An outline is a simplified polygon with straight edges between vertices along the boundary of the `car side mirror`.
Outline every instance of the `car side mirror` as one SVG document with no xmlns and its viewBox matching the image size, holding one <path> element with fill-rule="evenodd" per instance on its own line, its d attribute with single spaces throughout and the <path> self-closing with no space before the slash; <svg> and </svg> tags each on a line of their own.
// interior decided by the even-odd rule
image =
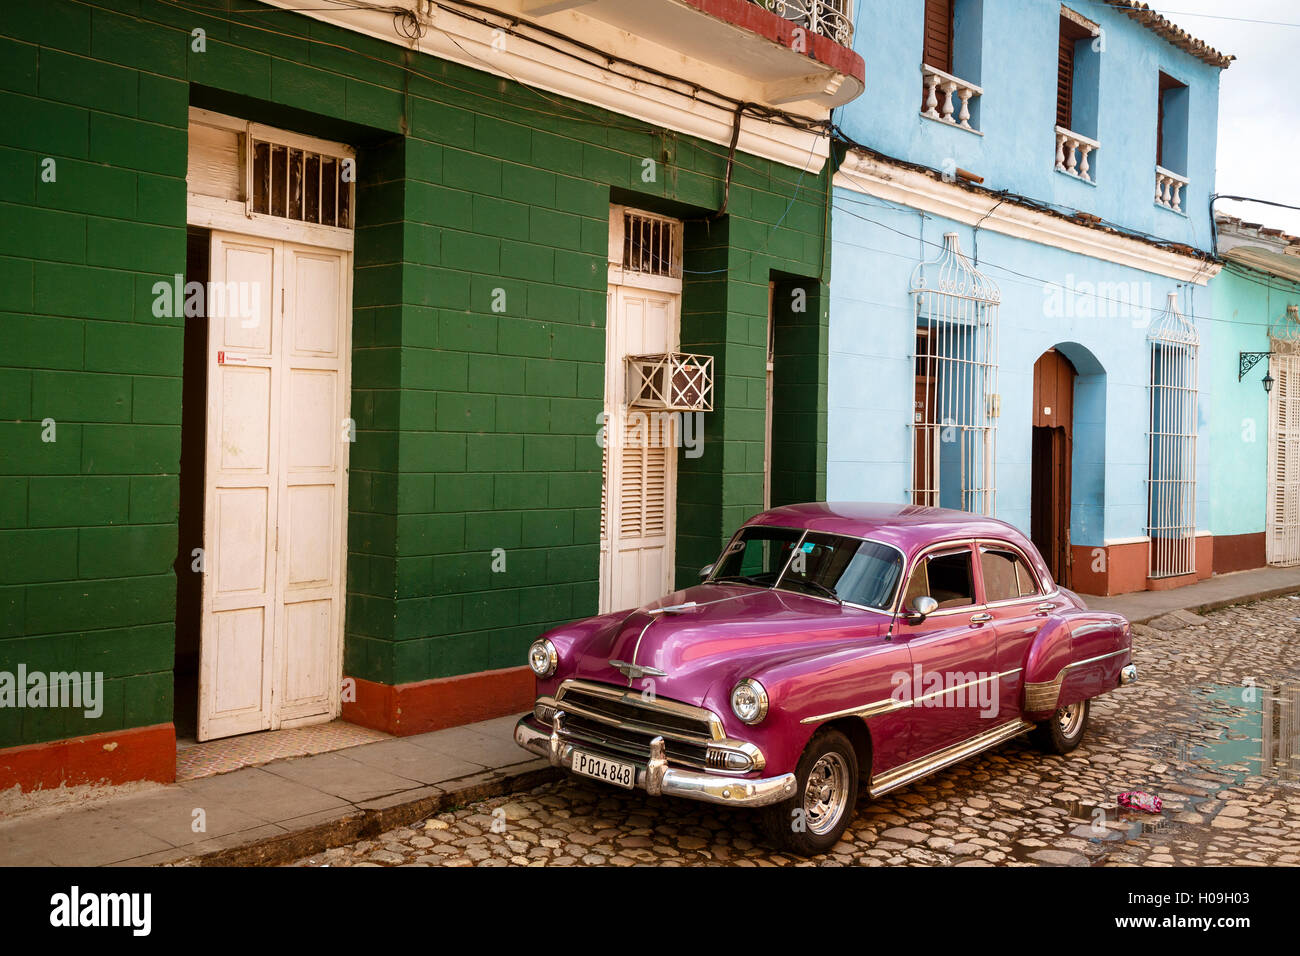
<svg viewBox="0 0 1300 956">
<path fill-rule="evenodd" d="M 712 563 L 701 568 L 699 572 L 699 577 L 702 582 L 708 579 L 708 578 L 713 572 L 715 565 Z"/>
<path fill-rule="evenodd" d="M 906 615 L 906 619 L 912 623 L 919 623 L 923 621 L 939 607 L 938 602 L 932 596 L 922 595 L 914 599 Z"/>
</svg>

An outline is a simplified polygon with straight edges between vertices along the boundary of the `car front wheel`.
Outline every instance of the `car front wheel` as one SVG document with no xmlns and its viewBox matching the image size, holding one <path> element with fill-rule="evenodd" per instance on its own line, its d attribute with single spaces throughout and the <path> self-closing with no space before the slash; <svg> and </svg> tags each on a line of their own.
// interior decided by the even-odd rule
<svg viewBox="0 0 1300 956">
<path fill-rule="evenodd" d="M 1036 744 L 1042 749 L 1050 753 L 1065 754 L 1076 748 L 1082 740 L 1087 727 L 1090 710 L 1090 700 L 1084 700 L 1058 709 L 1052 718 L 1038 723 L 1031 736 Z"/>
<path fill-rule="evenodd" d="M 801 756 L 796 772 L 797 788 L 794 797 L 762 810 L 766 836 L 780 848 L 799 855 L 808 856 L 825 852 L 837 843 L 851 819 L 856 805 L 858 781 L 858 762 L 853 746 L 844 734 L 830 728 L 817 732 Z"/>
</svg>

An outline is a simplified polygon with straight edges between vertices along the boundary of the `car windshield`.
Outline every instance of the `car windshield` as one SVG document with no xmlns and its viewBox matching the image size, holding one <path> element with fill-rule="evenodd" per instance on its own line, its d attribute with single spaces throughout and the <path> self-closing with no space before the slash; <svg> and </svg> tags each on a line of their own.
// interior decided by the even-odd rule
<svg viewBox="0 0 1300 956">
<path fill-rule="evenodd" d="M 882 610 L 890 607 L 901 576 L 903 559 L 898 550 L 877 542 L 817 532 L 808 532 L 778 584 L 778 588 L 834 598 L 842 602 Z"/>
<path fill-rule="evenodd" d="M 710 579 L 715 582 L 737 582 L 762 587 L 777 585 L 779 589 L 825 597 L 868 608 L 885 609 L 891 606 L 902 573 L 902 556 L 897 550 L 877 542 L 819 532 L 810 532 L 805 536 L 803 530 L 755 526 L 742 529 L 721 556 Z"/>
<path fill-rule="evenodd" d="M 802 530 L 764 527 L 746 527 L 734 538 L 717 562 L 711 581 L 735 581 L 762 587 L 771 587 L 777 580 L 795 546 L 803 535 Z"/>
</svg>

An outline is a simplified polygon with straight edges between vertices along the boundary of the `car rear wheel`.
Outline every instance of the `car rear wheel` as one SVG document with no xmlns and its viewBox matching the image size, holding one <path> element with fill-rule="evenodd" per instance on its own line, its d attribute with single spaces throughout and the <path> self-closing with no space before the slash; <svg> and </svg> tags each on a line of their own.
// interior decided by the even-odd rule
<svg viewBox="0 0 1300 956">
<path fill-rule="evenodd" d="M 797 790 L 793 797 L 763 810 L 763 826 L 768 839 L 782 849 L 804 856 L 825 852 L 837 843 L 851 819 L 856 805 L 858 781 L 858 762 L 852 743 L 839 731 L 829 728 L 818 732 L 808 744 L 796 769 Z"/>
<path fill-rule="evenodd" d="M 1038 723 L 1031 736 L 1036 745 L 1050 753 L 1065 754 L 1076 748 L 1082 740 L 1087 727 L 1090 710 L 1090 700 L 1084 700 L 1058 709 L 1052 718 Z"/>
</svg>

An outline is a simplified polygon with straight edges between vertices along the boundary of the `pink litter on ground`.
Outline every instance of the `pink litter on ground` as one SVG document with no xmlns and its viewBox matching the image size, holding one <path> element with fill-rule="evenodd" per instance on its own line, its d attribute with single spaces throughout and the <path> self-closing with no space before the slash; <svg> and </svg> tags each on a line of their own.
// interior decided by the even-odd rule
<svg viewBox="0 0 1300 956">
<path fill-rule="evenodd" d="M 1161 798 L 1143 791 L 1134 791 L 1122 792 L 1117 799 L 1118 805 L 1125 808 L 1140 810 L 1149 813 L 1160 813 L 1163 805 Z"/>
</svg>

